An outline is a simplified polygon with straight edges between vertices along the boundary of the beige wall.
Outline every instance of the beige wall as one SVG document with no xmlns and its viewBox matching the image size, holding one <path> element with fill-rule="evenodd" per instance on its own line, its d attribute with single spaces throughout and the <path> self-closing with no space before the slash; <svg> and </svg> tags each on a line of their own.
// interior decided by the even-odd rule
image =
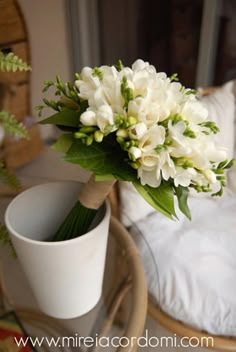
<svg viewBox="0 0 236 352">
<path fill-rule="evenodd" d="M 30 40 L 31 52 L 32 77 L 31 86 L 31 100 L 32 108 L 41 103 L 42 95 L 42 84 L 44 80 L 53 80 L 58 73 L 63 80 L 71 80 L 71 71 L 68 35 L 66 23 L 65 4 L 65 0 L 18 0 L 19 3 L 25 18 Z M 48 126 L 42 128 L 43 136 L 46 137 L 51 134 L 51 130 Z"/>
</svg>

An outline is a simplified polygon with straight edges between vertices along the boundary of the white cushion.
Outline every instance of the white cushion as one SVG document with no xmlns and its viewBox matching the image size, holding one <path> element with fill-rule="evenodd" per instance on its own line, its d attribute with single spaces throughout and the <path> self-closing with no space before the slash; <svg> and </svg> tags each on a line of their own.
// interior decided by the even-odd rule
<svg viewBox="0 0 236 352">
<path fill-rule="evenodd" d="M 205 330 L 212 334 L 227 335 L 236 335 L 236 222 L 235 212 L 236 208 L 236 195 L 229 192 L 219 200 L 210 199 L 200 200 L 195 197 L 190 200 L 193 219 L 191 223 L 181 216 L 180 221 L 172 222 L 158 213 L 152 214 L 133 225 L 130 230 L 140 250 L 143 259 L 149 291 L 160 305 L 163 310 L 173 317 L 201 330 Z"/>
<path fill-rule="evenodd" d="M 234 153 L 234 131 L 235 107 L 234 84 L 232 80 L 210 94 L 200 98 L 201 102 L 205 105 L 208 110 L 209 114 L 209 120 L 216 122 L 220 129 L 220 132 L 216 135 L 216 139 L 223 145 L 228 148 L 229 152 L 229 157 L 232 158 Z"/>
</svg>

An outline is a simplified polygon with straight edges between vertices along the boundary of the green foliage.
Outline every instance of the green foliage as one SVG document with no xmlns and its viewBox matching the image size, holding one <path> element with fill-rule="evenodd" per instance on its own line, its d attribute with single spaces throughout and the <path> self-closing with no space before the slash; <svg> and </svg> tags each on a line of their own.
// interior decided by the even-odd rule
<svg viewBox="0 0 236 352">
<path fill-rule="evenodd" d="M 29 139 L 29 135 L 27 130 L 25 126 L 21 123 L 16 120 L 15 116 L 6 111 L 0 111 L 0 125 L 1 123 L 3 127 L 6 133 L 7 133 L 10 135 L 27 139 Z"/>
<path fill-rule="evenodd" d="M 80 101 L 77 89 L 73 83 L 69 82 L 65 83 L 61 80 L 59 76 L 56 77 L 56 82 L 50 81 L 45 81 L 44 84 L 43 93 L 46 93 L 49 89 L 54 88 L 55 92 L 54 93 L 58 99 L 57 101 L 51 100 L 43 99 L 44 105 L 40 105 L 35 108 L 36 112 L 37 110 L 40 117 L 44 108 L 48 107 L 58 112 L 62 111 L 64 107 L 70 108 L 76 111 L 80 111 L 80 115 L 88 106 L 86 101 Z M 78 74 L 76 74 L 76 79 L 79 79 Z"/>
<path fill-rule="evenodd" d="M 230 159 L 232 160 L 225 160 L 218 164 L 218 166 L 213 168 L 212 171 L 215 172 L 217 180 L 220 182 L 220 190 L 212 194 L 213 198 L 215 196 L 222 196 L 223 194 L 224 188 L 226 185 L 226 183 L 225 170 L 230 169 L 234 164 L 234 159 Z"/>
<path fill-rule="evenodd" d="M 205 128 L 205 130 L 201 131 L 207 135 L 211 132 L 215 134 L 217 134 L 220 130 L 218 126 L 217 126 L 215 122 L 211 121 L 207 121 L 199 124 L 200 126 Z"/>
<path fill-rule="evenodd" d="M 178 75 L 179 74 L 175 73 L 170 76 L 170 80 L 171 82 L 174 81 L 179 81 Z"/>
<path fill-rule="evenodd" d="M 109 136 L 109 137 L 104 138 L 103 143 L 99 143 L 95 142 L 89 146 L 85 145 L 81 140 L 75 140 L 72 144 L 70 148 L 64 156 L 64 160 L 71 163 L 78 164 L 83 168 L 88 170 L 98 175 L 113 175 L 116 179 L 121 180 L 133 181 L 137 179 L 136 173 L 127 160 L 127 156 L 117 145 L 115 140 Z"/>
<path fill-rule="evenodd" d="M 114 66 L 116 67 L 118 71 L 121 71 L 124 67 L 124 66 L 121 59 L 119 59 L 117 63 L 118 64 Z"/>
<path fill-rule="evenodd" d="M 14 258 L 16 257 L 16 253 L 13 246 L 8 232 L 6 226 L 0 223 L 0 241 L 3 246 L 10 246 L 11 253 Z"/>
<path fill-rule="evenodd" d="M 12 188 L 16 190 L 20 189 L 20 183 L 14 174 L 11 174 L 4 166 L 3 162 L 1 160 L 0 162 L 0 181 L 1 181 Z"/>
<path fill-rule="evenodd" d="M 133 91 L 128 85 L 127 77 L 125 75 L 122 80 L 121 87 L 121 93 L 124 99 L 124 106 L 127 110 L 129 102 L 129 101 L 133 99 Z"/>
<path fill-rule="evenodd" d="M 5 72 L 15 72 L 19 70 L 20 71 L 27 71 L 31 70 L 31 67 L 28 65 L 20 58 L 13 53 L 4 54 L 4 53 L 0 51 L 0 71 Z"/>
<path fill-rule="evenodd" d="M 166 183 L 162 183 L 158 188 L 154 188 L 147 185 L 144 186 L 140 184 L 141 183 L 137 180 L 133 182 L 133 184 L 136 189 L 140 194 L 152 207 L 171 219 L 176 216 L 174 205 L 174 194 L 173 189 L 171 185 Z"/>
<path fill-rule="evenodd" d="M 188 127 L 186 127 L 185 131 L 183 133 L 184 136 L 191 138 L 196 138 L 196 134 L 193 132 L 195 131 L 193 131 Z"/>
<path fill-rule="evenodd" d="M 60 136 L 57 141 L 52 147 L 53 150 L 60 152 L 67 153 L 70 148 L 72 144 L 75 140 L 73 135 L 72 133 L 68 133 Z"/>
<path fill-rule="evenodd" d="M 188 205 L 187 201 L 188 199 L 189 191 L 187 187 L 179 186 L 177 187 L 175 187 L 175 193 L 177 197 L 178 201 L 179 208 L 184 215 L 190 220 L 191 220 L 191 214 Z"/>
<path fill-rule="evenodd" d="M 51 124 L 59 126 L 70 127 L 74 127 L 75 129 L 75 131 L 77 131 L 80 123 L 80 117 L 81 113 L 65 107 L 59 112 L 39 122 L 42 124 Z"/>
<path fill-rule="evenodd" d="M 13 136 L 22 138 L 29 139 L 29 135 L 27 130 L 23 124 L 18 122 L 13 115 L 6 111 L 0 111 L 0 125 L 2 125 L 6 133 Z M 13 53 L 5 54 L 0 51 L 0 71 L 5 72 L 27 71 L 31 70 L 31 67 L 25 63 Z M 0 160 L 0 181 L 1 181 L 12 188 L 17 190 L 20 189 L 20 183 L 16 177 L 16 176 L 12 174 L 5 168 L 4 163 Z M 16 256 L 7 230 L 5 226 L 0 223 L 0 240 L 3 245 L 10 245 L 13 256 Z"/>
<path fill-rule="evenodd" d="M 99 67 L 95 67 L 93 70 L 93 74 L 91 74 L 95 77 L 98 77 L 100 81 L 101 80 L 103 79 L 103 74 L 100 68 Z"/>
</svg>

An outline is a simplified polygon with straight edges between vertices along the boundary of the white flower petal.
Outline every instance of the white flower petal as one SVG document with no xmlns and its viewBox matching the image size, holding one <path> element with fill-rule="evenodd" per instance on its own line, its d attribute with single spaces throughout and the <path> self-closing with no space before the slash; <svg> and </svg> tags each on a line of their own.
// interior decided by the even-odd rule
<svg viewBox="0 0 236 352">
<path fill-rule="evenodd" d="M 160 173 L 156 171 L 158 170 L 156 168 L 150 169 L 152 170 L 147 170 L 141 166 L 138 170 L 138 176 L 140 179 L 142 185 L 146 185 L 146 184 L 152 187 L 159 187 L 161 182 L 161 180 Z"/>
<path fill-rule="evenodd" d="M 147 132 L 142 138 L 140 141 L 139 146 L 140 149 L 145 153 L 149 152 L 155 149 L 159 144 L 163 144 L 165 140 L 165 128 L 162 126 L 155 126 L 147 131 Z"/>
<path fill-rule="evenodd" d="M 93 111 L 87 110 L 87 111 L 81 114 L 80 119 L 81 123 L 85 126 L 93 126 L 97 125 L 97 121 L 95 112 Z"/>
<path fill-rule="evenodd" d="M 139 123 L 132 126 L 128 129 L 129 135 L 131 139 L 135 139 L 140 140 L 144 135 L 147 131 L 147 127 L 145 123 Z"/>
<path fill-rule="evenodd" d="M 129 149 L 129 153 L 133 155 L 132 156 L 136 159 L 140 158 L 141 154 L 142 154 L 140 149 L 136 147 L 132 147 Z"/>
<path fill-rule="evenodd" d="M 113 112 L 110 106 L 108 105 L 104 105 L 100 106 L 97 112 L 97 124 L 101 131 L 104 132 L 105 128 L 109 125 L 113 125 L 114 123 L 114 119 Z"/>
</svg>

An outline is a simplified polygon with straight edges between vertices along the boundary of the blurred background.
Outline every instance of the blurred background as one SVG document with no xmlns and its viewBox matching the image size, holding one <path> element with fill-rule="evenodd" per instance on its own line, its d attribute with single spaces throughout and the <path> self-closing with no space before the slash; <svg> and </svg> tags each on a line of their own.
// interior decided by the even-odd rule
<svg viewBox="0 0 236 352">
<path fill-rule="evenodd" d="M 127 65 L 131 65 L 135 59 L 141 58 L 155 65 L 158 71 L 164 71 L 170 74 L 177 72 L 181 81 L 185 86 L 192 87 L 219 85 L 236 77 L 236 0 L 231 0 L 93 0 L 17 0 L 26 29 L 27 37 L 23 39 L 29 43 L 29 54 L 27 59 L 31 64 L 33 69 L 30 79 L 30 103 L 32 108 L 41 103 L 42 82 L 46 79 L 54 79 L 58 73 L 63 80 L 73 80 L 73 72 L 80 71 L 83 66 L 93 66 L 103 64 L 115 64 L 119 58 Z M 11 50 L 11 43 L 1 40 L 0 34 L 0 49 Z M 13 24 L 10 12 L 5 9 L 2 13 L 1 17 Z M 50 132 L 49 127 L 42 129 L 46 139 Z M 0 0 L 0 5 L 11 2 L 14 0 Z M 17 42 L 22 40 L 19 36 L 13 40 Z M 12 25 L 12 31 L 16 31 Z"/>
</svg>

